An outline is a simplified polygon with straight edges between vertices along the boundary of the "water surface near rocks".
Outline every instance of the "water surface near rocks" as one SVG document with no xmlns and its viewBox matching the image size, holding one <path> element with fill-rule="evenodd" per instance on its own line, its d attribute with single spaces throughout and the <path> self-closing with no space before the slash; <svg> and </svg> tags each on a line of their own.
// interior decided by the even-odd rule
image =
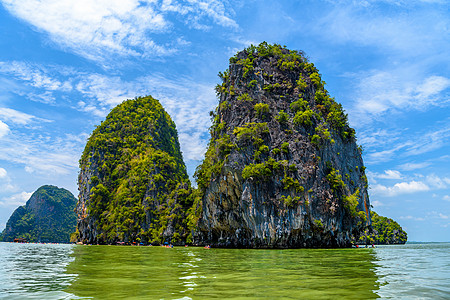
<svg viewBox="0 0 450 300">
<path fill-rule="evenodd" d="M 380 246 L 374 249 L 305 249 L 283 250 L 215 249 L 182 247 L 170 249 L 159 247 L 89 246 L 23 244 L 0 243 L 0 298 L 17 299 L 79 299 L 83 298 L 106 299 L 270 299 L 373 299 L 377 298 L 414 299 L 450 299 L 450 244 L 410 244 L 399 246 Z"/>
</svg>

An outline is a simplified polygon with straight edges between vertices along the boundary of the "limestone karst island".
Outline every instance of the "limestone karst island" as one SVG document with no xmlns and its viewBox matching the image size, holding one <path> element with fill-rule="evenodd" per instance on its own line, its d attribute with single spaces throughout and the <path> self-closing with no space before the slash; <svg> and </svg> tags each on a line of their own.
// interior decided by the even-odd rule
<svg viewBox="0 0 450 300">
<path fill-rule="evenodd" d="M 9 242 L 17 241 L 24 242 L 61 243 L 68 243 L 70 240 L 70 236 L 76 228 L 76 215 L 74 212 L 77 200 L 68 190 L 49 185 L 45 185 L 35 191 L 25 205 L 17 208 L 10 217 L 5 228 L 0 236 L 0 241 Z"/>
<path fill-rule="evenodd" d="M 216 88 L 219 104 L 211 114 L 210 140 L 204 159 L 195 172 L 196 186 L 191 185 L 181 153 L 175 124 L 159 102 L 150 96 L 128 100 L 114 108 L 90 136 L 81 158 L 78 182 L 80 195 L 75 210 L 77 225 L 71 241 L 86 244 L 155 244 L 193 245 L 217 247 L 257 248 L 348 247 L 360 243 L 406 243 L 406 234 L 395 221 L 379 216 L 372 211 L 368 195 L 368 184 L 361 152 L 342 106 L 329 95 L 318 71 L 301 51 L 288 50 L 284 47 L 263 43 L 258 46 L 251 46 L 231 57 L 229 68 L 218 76 L 223 80 Z M 2 236 L 10 236 L 8 226 Z"/>
</svg>

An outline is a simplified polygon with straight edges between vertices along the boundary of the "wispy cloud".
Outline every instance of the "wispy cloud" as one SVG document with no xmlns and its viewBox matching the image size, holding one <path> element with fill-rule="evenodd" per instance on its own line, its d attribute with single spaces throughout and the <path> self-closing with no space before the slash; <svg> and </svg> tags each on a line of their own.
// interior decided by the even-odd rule
<svg viewBox="0 0 450 300">
<path fill-rule="evenodd" d="M 401 174 L 391 170 L 387 170 L 384 174 L 379 174 L 368 172 L 371 180 L 374 184 L 371 187 L 371 194 L 376 195 L 391 197 L 396 196 L 404 194 L 410 194 L 427 191 L 434 190 L 439 190 L 446 189 L 450 187 L 450 178 L 443 176 L 439 176 L 435 174 L 430 174 L 425 176 L 420 174 L 416 174 L 413 180 L 400 182 L 390 186 L 380 184 L 375 181 L 377 180 L 372 181 L 372 177 L 374 179 L 378 178 L 383 179 L 405 179 Z"/>
<path fill-rule="evenodd" d="M 29 124 L 34 121 L 39 121 L 50 122 L 50 120 L 42 119 L 43 118 L 38 118 L 32 115 L 25 113 L 12 109 L 4 107 L 0 107 L 0 120 L 2 120 L 6 122 L 11 122 L 15 124 L 21 125 L 25 125 Z"/>
<path fill-rule="evenodd" d="M 340 44 L 351 43 L 359 45 L 376 47 L 385 51 L 401 51 L 403 55 L 417 55 L 449 44 L 449 40 L 443 41 L 441 37 L 448 32 L 448 13 L 438 7 L 425 5 L 419 10 L 409 10 L 407 15 L 404 11 L 418 3 L 418 1 L 333 1 L 334 7 L 317 22 L 316 30 L 329 40 Z M 390 8 L 379 9 L 376 2 L 383 2 L 387 4 L 392 4 Z"/>
<path fill-rule="evenodd" d="M 400 169 L 406 171 L 411 171 L 425 168 L 431 165 L 431 162 L 422 162 L 420 163 L 406 163 L 399 166 Z"/>
<path fill-rule="evenodd" d="M 368 130 L 363 132 L 363 140 L 368 142 L 363 146 L 367 149 L 366 158 L 366 163 L 371 164 L 377 164 L 390 161 L 395 157 L 408 157 L 419 156 L 442 148 L 448 146 L 450 137 L 450 120 L 439 121 L 436 125 L 419 132 L 411 132 L 406 130 L 400 131 L 390 136 L 379 135 L 378 130 L 372 132 Z M 420 162 L 410 162 L 400 165 L 399 168 L 405 171 L 410 171 L 416 169 L 424 168 L 432 164 L 431 160 Z M 446 157 L 444 160 L 447 161 Z"/>
<path fill-rule="evenodd" d="M 3 73 L 10 74 L 23 81 L 27 81 L 30 86 L 43 89 L 50 91 L 60 90 L 65 91 L 70 91 L 72 87 L 71 88 L 70 81 L 62 82 L 49 74 L 49 69 L 45 68 L 40 65 L 26 63 L 24 62 L 13 61 L 11 62 L 0 62 L 0 72 Z"/>
<path fill-rule="evenodd" d="M 378 200 L 374 200 L 376 201 L 371 201 L 371 204 L 372 206 L 378 208 L 376 207 L 381 207 L 386 205 L 382 202 Z"/>
<path fill-rule="evenodd" d="M 428 185 L 436 189 L 444 189 L 450 186 L 450 178 L 436 175 L 437 174 L 431 174 L 427 176 L 426 177 L 426 181 Z"/>
<path fill-rule="evenodd" d="M 205 150 L 208 137 L 206 136 L 210 123 L 209 111 L 215 107 L 217 100 L 214 90 L 214 84 L 200 83 L 186 77 L 170 79 L 158 73 L 150 74 L 129 80 L 125 80 L 118 76 L 95 73 L 87 73 L 81 70 L 69 69 L 57 66 L 44 66 L 33 64 L 27 64 L 26 70 L 31 73 L 39 73 L 39 78 L 46 78 L 46 82 L 56 83 L 51 85 L 41 85 L 34 92 L 47 93 L 62 93 L 66 95 L 73 95 L 67 100 L 59 96 L 57 101 L 59 105 L 64 105 L 86 113 L 91 114 L 100 120 L 106 116 L 113 107 L 128 99 L 132 99 L 138 96 L 150 95 L 159 100 L 167 111 L 172 117 L 177 125 L 183 153 L 186 159 L 201 160 Z M 39 122 L 50 121 L 8 108 L 0 108 L 0 120 L 8 121 L 20 125 Z M 28 77 L 22 77 L 22 71 L 25 64 L 20 62 L 3 63 L 3 72 L 10 75 L 20 83 L 24 84 L 24 90 L 37 84 Z M 0 122 L 0 134 L 6 135 L 10 131 L 8 126 L 5 122 L 3 130 Z M 71 98 L 78 99 L 78 103 L 70 103 Z M 13 92 L 20 94 L 21 90 L 15 87 Z M 9 146 L 14 147 L 15 141 Z M 57 172 L 62 171 L 65 167 Z"/>
<path fill-rule="evenodd" d="M 365 69 L 353 73 L 342 74 L 351 78 L 352 84 L 357 83 L 348 97 L 354 102 L 352 107 L 347 108 L 353 126 L 362 128 L 367 124 L 387 114 L 413 110 L 426 110 L 433 106 L 448 107 L 450 103 L 450 78 L 446 67 L 435 68 L 438 66 L 448 66 L 448 57 L 450 46 L 450 39 L 442 38 L 449 35 L 450 17 L 445 11 L 447 5 L 439 1 L 386 1 L 361 1 L 343 0 L 341 1 L 331 1 L 330 10 L 319 20 L 317 26 L 311 29 L 333 44 L 337 44 L 342 46 L 361 47 L 373 54 L 373 62 L 376 67 L 360 66 Z"/>
<path fill-rule="evenodd" d="M 7 135 L 10 131 L 9 126 L 5 123 L 1 121 L 0 122 L 0 138 L 2 138 Z"/>
<path fill-rule="evenodd" d="M 78 169 L 78 160 L 81 154 L 83 143 L 75 140 L 69 135 L 65 137 L 53 138 L 48 135 L 29 133 L 22 133 L 14 131 L 10 134 L 0 139 L 0 160 L 24 165 L 25 170 L 30 173 L 45 174 L 67 174 L 74 172 Z"/>
<path fill-rule="evenodd" d="M 7 171 L 5 169 L 0 167 L 0 179 L 5 178 L 7 175 Z"/>
<path fill-rule="evenodd" d="M 24 205 L 29 199 L 33 193 L 29 193 L 24 191 L 23 192 L 12 195 L 11 196 L 0 199 L 0 206 L 7 207 L 15 207 Z"/>
<path fill-rule="evenodd" d="M 395 170 L 385 170 L 383 174 L 376 174 L 376 177 L 382 179 L 402 179 L 403 176 L 402 175 L 399 171 Z"/>
<path fill-rule="evenodd" d="M 402 143 L 398 144 L 394 144 L 394 147 L 389 149 L 379 151 L 375 151 L 369 152 L 366 156 L 366 162 L 370 164 L 375 164 L 392 160 L 397 154 L 398 151 L 402 150 L 406 147 L 407 147 L 409 143 Z"/>
<path fill-rule="evenodd" d="M 421 136 L 417 139 L 415 143 L 411 143 L 406 152 L 405 155 L 418 155 L 426 153 L 440 148 L 448 143 L 450 136 L 450 124 L 441 124 L 440 128 L 426 133 Z"/>
<path fill-rule="evenodd" d="M 421 217 L 416 217 L 409 215 L 407 216 L 400 216 L 399 219 L 404 220 L 422 221 L 425 221 L 425 218 Z"/>
<path fill-rule="evenodd" d="M 395 132 L 387 130 L 387 129 L 372 128 L 364 130 L 364 129 L 358 131 L 358 142 L 365 147 L 371 148 L 375 146 L 380 147 L 378 146 L 392 145 L 392 143 L 398 141 L 400 137 L 398 132 Z"/>
<path fill-rule="evenodd" d="M 355 105 L 350 110 L 356 124 L 364 124 L 385 113 L 394 111 L 417 110 L 424 110 L 431 106 L 446 106 L 450 104 L 449 87 L 450 89 L 450 78 L 434 75 L 424 78 L 420 78 L 419 72 L 410 67 L 406 69 L 385 71 L 377 70 L 373 70 L 363 74 L 359 74 L 355 76 L 359 82 L 355 92 Z"/>
<path fill-rule="evenodd" d="M 12 192 L 16 191 L 16 186 L 12 184 L 11 178 L 10 178 L 6 169 L 0 167 L 0 193 L 5 192 Z"/>
<path fill-rule="evenodd" d="M 222 1 L 213 0 L 207 1 L 192 0 L 184 1 L 174 1 L 166 0 L 162 1 L 146 0 L 142 1 L 130 0 L 112 1 L 108 0 L 90 1 L 61 0 L 56 2 L 49 0 L 26 0 L 20 1 L 2 0 L 3 4 L 8 11 L 29 23 L 39 30 L 47 33 L 51 40 L 62 47 L 89 59 L 97 61 L 113 59 L 113 55 L 143 57 L 150 57 L 167 55 L 175 52 L 179 44 L 184 45 L 183 41 L 179 39 L 165 43 L 159 43 L 154 40 L 158 34 L 171 32 L 174 26 L 167 14 L 179 15 L 190 26 L 197 29 L 209 29 L 208 22 L 225 27 L 236 28 L 237 24 L 229 14 L 231 7 L 226 7 Z"/>
<path fill-rule="evenodd" d="M 379 195 L 389 197 L 391 197 L 403 194 L 409 194 L 426 191 L 430 190 L 429 186 L 423 182 L 419 181 L 413 181 L 409 182 L 403 182 L 397 183 L 392 186 L 385 186 L 380 184 L 376 184 L 371 187 L 371 191 L 373 195 Z"/>
</svg>

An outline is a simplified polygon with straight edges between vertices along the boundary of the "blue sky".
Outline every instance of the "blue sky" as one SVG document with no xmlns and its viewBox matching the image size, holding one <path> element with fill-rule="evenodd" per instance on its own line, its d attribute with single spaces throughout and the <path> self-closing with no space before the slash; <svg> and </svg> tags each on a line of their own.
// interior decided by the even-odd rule
<svg viewBox="0 0 450 300">
<path fill-rule="evenodd" d="M 126 99 L 149 94 L 160 100 L 177 124 L 183 154 L 191 176 L 201 160 L 208 140 L 209 113 L 217 104 L 214 87 L 219 81 L 217 73 L 228 68 L 228 58 L 246 46 L 264 41 L 285 45 L 290 49 L 303 50 L 320 71 L 330 93 L 348 112 L 351 125 L 356 129 L 358 141 L 363 147 L 370 187 L 370 198 L 375 211 L 398 221 L 408 233 L 411 241 L 450 241 L 450 2 L 435 0 L 302 1 L 134 0 L 20 0 L 0 0 L 0 231 L 4 227 L 13 210 L 27 201 L 33 191 L 45 183 L 67 188 L 77 196 L 78 160 L 89 135 L 113 107 Z"/>
</svg>

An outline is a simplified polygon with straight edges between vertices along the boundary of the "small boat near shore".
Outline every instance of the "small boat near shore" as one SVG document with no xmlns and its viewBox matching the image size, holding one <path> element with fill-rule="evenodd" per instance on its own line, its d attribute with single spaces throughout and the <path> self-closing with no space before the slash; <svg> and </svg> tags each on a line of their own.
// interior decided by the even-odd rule
<svg viewBox="0 0 450 300">
<path fill-rule="evenodd" d="M 15 243 L 27 243 L 27 240 L 23 238 L 16 238 L 12 241 Z"/>
</svg>

